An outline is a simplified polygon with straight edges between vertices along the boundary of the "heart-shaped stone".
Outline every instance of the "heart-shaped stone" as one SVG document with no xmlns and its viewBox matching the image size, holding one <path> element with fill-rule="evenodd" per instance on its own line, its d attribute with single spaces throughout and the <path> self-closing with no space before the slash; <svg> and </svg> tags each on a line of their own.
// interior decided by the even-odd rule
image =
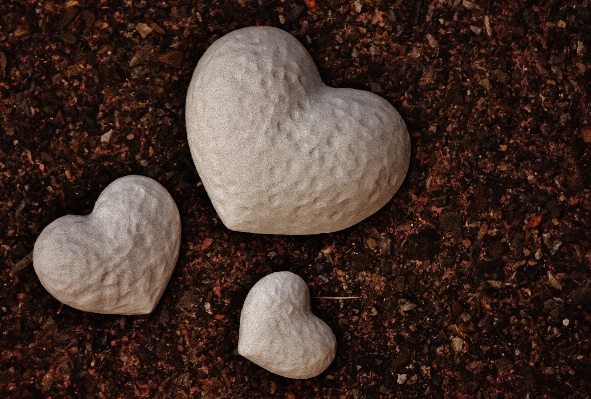
<svg viewBox="0 0 591 399">
<path fill-rule="evenodd" d="M 372 93 L 353 89 L 336 89 L 324 85 L 313 61 L 303 46 L 291 35 L 279 29 L 270 27 L 248 27 L 229 33 L 212 44 L 199 61 L 189 86 L 186 104 L 186 123 L 191 154 L 205 188 L 221 220 L 229 229 L 246 232 L 278 234 L 310 234 L 337 231 L 357 223 L 376 212 L 390 200 L 404 180 L 410 161 L 410 139 L 404 122 L 393 106 L 384 99 Z"/>
<path fill-rule="evenodd" d="M 336 339 L 330 327 L 311 312 L 309 290 L 302 278 L 290 272 L 285 271 L 270 274 L 258 281 L 248 293 L 241 312 L 238 348 L 238 353 L 249 360 L 271 372 L 288 378 L 303 379 L 317 376 L 327 368 L 335 357 L 336 349 Z"/>
<path fill-rule="evenodd" d="M 67 215 L 57 219 L 43 229 L 34 245 L 33 258 L 34 268 L 42 284 L 50 294 L 63 303 L 80 310 L 108 314 L 143 314 L 152 312 L 162 295 L 174 269 L 179 253 L 181 232 L 180 217 L 176 204 L 166 189 L 154 180 L 143 176 L 131 175 L 116 180 L 103 190 L 96 202 L 92 213 L 86 216 Z"/>
</svg>

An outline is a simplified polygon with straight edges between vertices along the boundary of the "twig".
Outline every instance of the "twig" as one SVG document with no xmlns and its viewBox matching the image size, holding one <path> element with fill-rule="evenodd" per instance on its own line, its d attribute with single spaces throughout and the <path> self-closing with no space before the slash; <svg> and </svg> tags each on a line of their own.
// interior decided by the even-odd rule
<svg viewBox="0 0 591 399">
<path fill-rule="evenodd" d="M 12 266 L 12 272 L 16 273 L 17 272 L 23 269 L 31 264 L 33 260 L 33 251 L 31 251 L 31 252 L 18 262 Z"/>
<path fill-rule="evenodd" d="M 314 297 L 312 298 L 319 299 L 325 299 L 334 300 L 351 299 L 359 299 L 363 297 L 359 296 L 355 296 L 339 297 L 321 296 L 317 296 L 319 297 Z"/>
</svg>

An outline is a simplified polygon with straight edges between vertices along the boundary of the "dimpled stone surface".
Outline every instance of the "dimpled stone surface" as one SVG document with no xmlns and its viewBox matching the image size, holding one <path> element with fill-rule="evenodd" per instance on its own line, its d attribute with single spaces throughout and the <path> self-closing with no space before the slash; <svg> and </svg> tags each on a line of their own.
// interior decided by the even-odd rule
<svg viewBox="0 0 591 399">
<path fill-rule="evenodd" d="M 309 290 L 302 278 L 290 272 L 275 272 L 258 281 L 249 292 L 241 312 L 238 348 L 238 353 L 247 359 L 273 373 L 289 378 L 304 379 L 317 376 L 327 368 L 335 357 L 336 349 L 336 339 L 330 327 L 311 312 Z"/>
<path fill-rule="evenodd" d="M 55 220 L 43 230 L 35 243 L 33 254 L 34 268 L 42 284 L 50 294 L 63 303 L 83 311 L 110 314 L 146 314 L 153 310 L 163 293 L 174 269 L 179 251 L 181 230 L 180 217 L 176 204 L 166 189 L 152 179 L 142 176 L 130 175 L 116 180 L 103 190 L 96 202 L 92 213 L 87 216 L 66 215 Z"/>
<path fill-rule="evenodd" d="M 223 223 L 232 230 L 257 233 L 282 234 L 311 234 L 337 231 L 355 224 L 376 212 L 391 199 L 404 180 L 410 160 L 410 139 L 404 122 L 398 112 L 384 99 L 372 93 L 353 89 L 336 89 L 324 85 L 313 61 L 303 46 L 291 35 L 277 28 L 265 27 L 249 27 L 229 33 L 212 44 L 200 60 L 194 72 L 188 91 L 186 106 L 186 123 L 191 154 L 208 195 Z"/>
</svg>

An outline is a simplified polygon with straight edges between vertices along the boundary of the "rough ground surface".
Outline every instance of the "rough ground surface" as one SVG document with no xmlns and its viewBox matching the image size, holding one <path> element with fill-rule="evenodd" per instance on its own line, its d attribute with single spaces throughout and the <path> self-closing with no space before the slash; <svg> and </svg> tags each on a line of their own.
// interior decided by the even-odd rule
<svg viewBox="0 0 591 399">
<path fill-rule="evenodd" d="M 591 5 L 589 1 L 350 0 L 220 1 L 6 1 L 0 2 L 0 330 L 0 396 L 4 398 L 64 397 L 231 398 L 279 397 L 284 398 L 584 398 L 591 392 L 591 163 L 590 89 L 591 59 Z M 230 232 L 218 221 L 192 164 L 185 135 L 183 110 L 186 90 L 197 60 L 215 39 L 236 28 L 258 24 L 281 27 L 295 34 L 310 52 L 328 85 L 372 90 L 388 99 L 406 119 L 412 139 L 413 151 L 409 175 L 394 199 L 375 215 L 346 231 L 321 236 L 265 236 Z M 145 174 L 164 184 L 179 206 L 184 231 L 179 262 L 162 300 L 151 315 L 122 317 L 86 313 L 61 305 L 42 288 L 31 266 L 24 267 L 40 229 L 61 215 L 89 213 L 100 192 L 114 179 L 129 174 Z M 290 380 L 270 374 L 236 354 L 240 307 L 250 287 L 265 274 L 288 269 L 305 278 L 313 297 L 355 296 L 357 300 L 312 299 L 313 311 L 333 328 L 338 342 L 337 356 L 327 371 L 312 380 Z"/>
</svg>

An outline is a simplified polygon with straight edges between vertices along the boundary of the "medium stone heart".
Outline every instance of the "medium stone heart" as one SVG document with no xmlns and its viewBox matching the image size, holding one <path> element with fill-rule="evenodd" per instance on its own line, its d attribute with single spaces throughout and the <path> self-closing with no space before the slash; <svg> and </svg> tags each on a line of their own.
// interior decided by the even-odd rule
<svg viewBox="0 0 591 399">
<path fill-rule="evenodd" d="M 241 312 L 238 348 L 238 353 L 249 360 L 271 372 L 288 378 L 301 379 L 311 378 L 320 374 L 330 365 L 336 354 L 336 339 L 330 327 L 311 312 L 309 290 L 302 278 L 290 272 L 285 271 L 270 274 L 258 281 L 248 293 Z"/>
<path fill-rule="evenodd" d="M 152 179 L 142 176 L 130 175 L 113 181 L 99 196 L 91 214 L 84 216 L 67 215 L 57 219 L 44 228 L 34 245 L 33 258 L 34 268 L 42 284 L 50 294 L 60 301 L 79 310 L 110 314 L 143 314 L 152 312 L 162 295 L 174 269 L 179 253 L 181 232 L 180 217 L 176 204 L 166 189 Z"/>
<path fill-rule="evenodd" d="M 373 93 L 350 89 L 336 89 L 324 85 L 313 61 L 303 46 L 291 35 L 277 28 L 265 27 L 249 27 L 232 32 L 213 43 L 200 60 L 194 72 L 188 91 L 186 106 L 186 123 L 191 154 L 205 188 L 221 220 L 229 229 L 246 232 L 278 234 L 311 234 L 337 231 L 355 224 L 376 212 L 390 200 L 404 180 L 410 161 L 410 140 L 404 121 L 391 104 Z"/>
</svg>

